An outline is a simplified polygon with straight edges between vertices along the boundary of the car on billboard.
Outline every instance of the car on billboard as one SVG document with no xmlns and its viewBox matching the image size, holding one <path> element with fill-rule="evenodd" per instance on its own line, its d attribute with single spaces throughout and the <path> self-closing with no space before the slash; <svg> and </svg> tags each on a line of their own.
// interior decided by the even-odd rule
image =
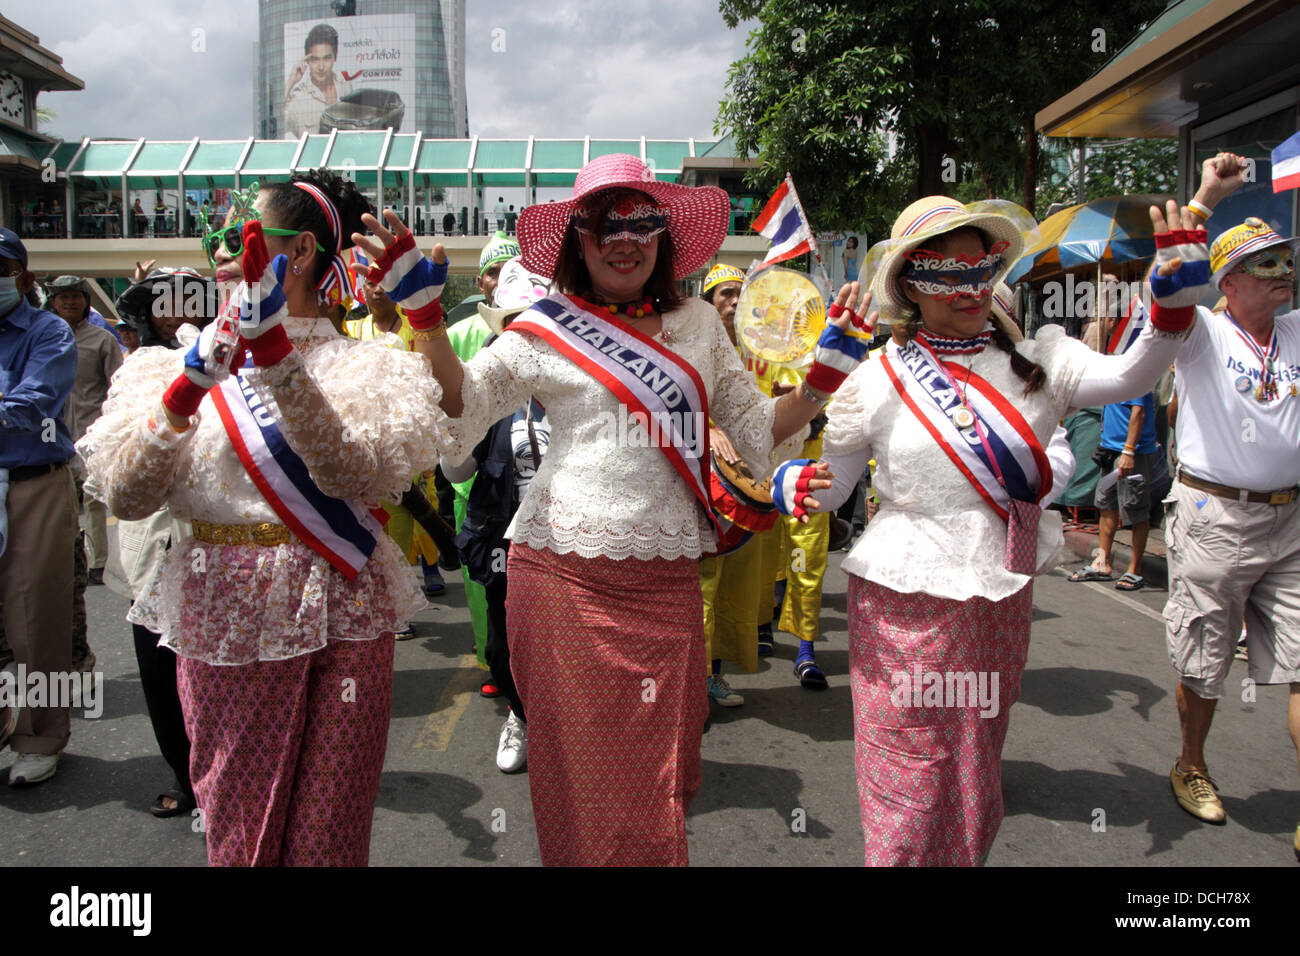
<svg viewBox="0 0 1300 956">
<path fill-rule="evenodd" d="M 347 130 L 364 130 L 401 129 L 405 106 L 401 98 L 395 91 L 375 88 L 361 88 L 341 97 L 321 113 L 318 132 L 329 133 L 332 129 Z"/>
</svg>

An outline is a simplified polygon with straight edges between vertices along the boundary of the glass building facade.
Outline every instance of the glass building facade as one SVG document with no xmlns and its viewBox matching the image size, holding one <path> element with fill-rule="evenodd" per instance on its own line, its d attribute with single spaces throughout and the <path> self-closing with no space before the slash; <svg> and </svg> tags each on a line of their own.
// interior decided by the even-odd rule
<svg viewBox="0 0 1300 956">
<path fill-rule="evenodd" d="M 296 58 L 303 56 L 300 37 L 312 21 L 329 21 L 343 37 L 348 34 L 341 20 L 350 19 L 361 32 L 370 24 L 391 31 L 393 23 L 410 22 L 413 29 L 409 36 L 403 29 L 391 44 L 385 38 L 378 41 L 385 55 L 400 47 L 403 93 L 398 105 L 404 111 L 398 132 L 419 132 L 428 137 L 469 137 L 465 72 L 466 29 L 465 0 L 259 0 L 259 38 L 256 46 L 257 80 L 254 92 L 257 139 L 296 138 L 303 130 L 292 114 L 286 124 L 286 80 L 292 76 Z M 385 85 L 385 79 L 350 78 L 346 56 L 339 56 L 339 75 L 343 80 L 370 87 Z M 387 22 L 378 18 L 398 18 Z"/>
</svg>

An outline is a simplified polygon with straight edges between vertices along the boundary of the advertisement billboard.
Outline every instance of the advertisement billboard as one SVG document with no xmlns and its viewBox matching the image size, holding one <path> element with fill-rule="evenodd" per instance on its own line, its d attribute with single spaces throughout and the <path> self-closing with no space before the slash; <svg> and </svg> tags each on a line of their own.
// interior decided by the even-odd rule
<svg viewBox="0 0 1300 956">
<path fill-rule="evenodd" d="M 283 110 L 285 137 L 295 139 L 303 133 L 326 133 L 335 128 L 342 130 L 374 130 L 392 127 L 395 131 L 414 132 L 413 121 L 406 118 L 415 96 L 415 17 L 412 13 L 304 20 L 284 24 L 285 97 Z"/>
</svg>

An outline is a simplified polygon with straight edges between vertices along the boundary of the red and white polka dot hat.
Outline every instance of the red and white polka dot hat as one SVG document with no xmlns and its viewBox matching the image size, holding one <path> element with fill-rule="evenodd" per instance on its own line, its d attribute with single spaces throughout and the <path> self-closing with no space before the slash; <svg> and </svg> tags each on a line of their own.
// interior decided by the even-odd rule
<svg viewBox="0 0 1300 956">
<path fill-rule="evenodd" d="M 699 270 L 714 257 L 726 236 L 730 213 L 729 197 L 724 190 L 715 186 L 690 187 L 656 180 L 653 172 L 637 157 L 627 154 L 610 154 L 592 160 L 577 174 L 573 197 L 567 200 L 529 206 L 520 213 L 517 232 L 522 254 L 521 261 L 529 271 L 543 275 L 553 275 L 566 232 L 571 229 L 573 213 L 590 195 L 613 188 L 627 188 L 643 192 L 669 210 L 668 229 L 673 241 L 675 278 L 683 278 Z"/>
</svg>

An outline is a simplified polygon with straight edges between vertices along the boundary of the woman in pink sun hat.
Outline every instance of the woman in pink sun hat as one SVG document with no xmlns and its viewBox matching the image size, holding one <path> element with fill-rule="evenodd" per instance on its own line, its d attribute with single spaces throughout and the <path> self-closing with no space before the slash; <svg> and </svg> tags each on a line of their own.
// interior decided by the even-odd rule
<svg viewBox="0 0 1300 956">
<path fill-rule="evenodd" d="M 774 401 L 762 395 L 742 366 L 714 310 L 700 299 L 682 298 L 677 282 L 708 264 L 725 237 L 730 205 L 723 189 L 661 183 L 637 157 L 609 154 L 581 169 L 571 199 L 524 209 L 517 228 L 525 268 L 553 278 L 552 293 L 515 319 L 497 340 L 464 365 L 449 348 L 437 298 L 446 273 L 418 253 L 408 229 L 388 210 L 388 228 L 370 219 L 376 239 L 355 238 L 375 254 L 374 275 L 408 311 L 416 341 L 444 389 L 443 408 L 453 419 L 451 461 L 465 456 L 488 427 L 535 395 L 552 423 L 552 444 L 509 529 L 507 613 L 515 681 L 528 713 L 530 786 L 544 865 L 685 865 L 685 815 L 701 780 L 700 740 L 707 708 L 699 558 L 716 548 L 714 518 L 708 507 L 708 419 L 714 419 L 759 474 L 801 445 L 806 425 L 865 352 L 865 342 L 848 330 L 845 287 L 806 387 Z"/>
</svg>

